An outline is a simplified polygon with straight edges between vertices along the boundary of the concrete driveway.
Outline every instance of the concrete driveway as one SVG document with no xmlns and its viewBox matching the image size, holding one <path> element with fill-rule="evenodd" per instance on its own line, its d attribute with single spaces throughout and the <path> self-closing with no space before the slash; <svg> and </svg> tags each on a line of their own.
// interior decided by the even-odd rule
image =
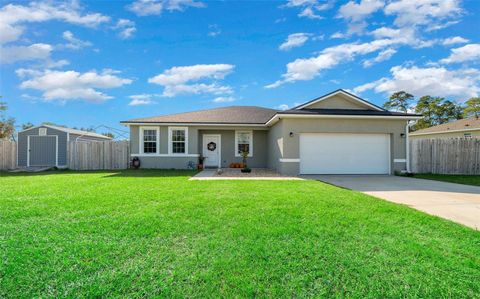
<svg viewBox="0 0 480 299">
<path fill-rule="evenodd" d="M 480 187 L 428 180 L 394 176 L 368 175 L 310 175 L 304 177 L 310 179 L 320 180 L 334 185 L 358 191 L 393 202 L 407 205 L 418 210 L 450 220 L 478 230 L 480 229 Z"/>
</svg>

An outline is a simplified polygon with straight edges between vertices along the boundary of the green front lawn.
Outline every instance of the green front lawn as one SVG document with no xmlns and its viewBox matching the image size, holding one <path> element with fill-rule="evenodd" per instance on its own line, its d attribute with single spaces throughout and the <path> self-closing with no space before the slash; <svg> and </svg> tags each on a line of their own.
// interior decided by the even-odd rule
<svg viewBox="0 0 480 299">
<path fill-rule="evenodd" d="M 433 174 L 416 174 L 412 177 L 417 178 L 433 180 L 442 181 L 461 184 L 469 185 L 480 186 L 480 175 L 453 175 Z"/>
<path fill-rule="evenodd" d="M 191 172 L 157 171 L 125 171 L 121 172 L 101 172 L 0 175 L 0 297 L 226 297 L 395 297 L 439 297 L 462 298 L 480 296 L 480 233 L 469 228 L 359 193 L 314 181 L 188 181 Z"/>
</svg>

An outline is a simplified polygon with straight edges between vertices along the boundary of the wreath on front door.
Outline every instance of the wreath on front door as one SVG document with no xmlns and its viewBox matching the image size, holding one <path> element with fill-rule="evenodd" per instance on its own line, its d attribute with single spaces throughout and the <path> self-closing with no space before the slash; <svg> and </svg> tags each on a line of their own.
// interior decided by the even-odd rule
<svg viewBox="0 0 480 299">
<path fill-rule="evenodd" d="M 207 149 L 210 151 L 214 151 L 216 148 L 216 143 L 212 142 L 211 142 L 207 144 Z"/>
</svg>

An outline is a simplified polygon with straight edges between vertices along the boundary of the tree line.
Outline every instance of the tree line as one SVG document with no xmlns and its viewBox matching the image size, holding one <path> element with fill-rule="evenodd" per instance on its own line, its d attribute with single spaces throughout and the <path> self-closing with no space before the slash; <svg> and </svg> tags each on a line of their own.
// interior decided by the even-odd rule
<svg viewBox="0 0 480 299">
<path fill-rule="evenodd" d="M 414 130 L 422 129 L 438 125 L 465 118 L 474 117 L 478 118 L 480 115 L 480 97 L 474 97 L 467 100 L 464 105 L 446 99 L 442 97 L 436 97 L 428 95 L 424 95 L 417 99 L 411 94 L 404 91 L 399 91 L 392 94 L 384 104 L 383 107 L 388 110 L 394 110 L 398 112 L 419 114 L 423 116 L 423 118 L 418 120 L 411 128 Z"/>
</svg>

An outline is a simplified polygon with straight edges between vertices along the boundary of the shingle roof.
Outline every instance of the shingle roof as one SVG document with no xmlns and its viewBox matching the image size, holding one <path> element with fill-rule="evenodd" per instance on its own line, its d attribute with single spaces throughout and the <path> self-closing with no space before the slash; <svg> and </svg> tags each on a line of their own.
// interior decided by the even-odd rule
<svg viewBox="0 0 480 299">
<path fill-rule="evenodd" d="M 65 127 L 61 127 L 52 125 L 42 125 L 46 127 L 47 127 L 68 133 L 73 134 L 84 136 L 88 136 L 93 137 L 107 139 L 109 140 L 113 138 L 111 138 L 104 135 L 92 132 L 85 131 L 81 130 L 73 129 Z"/>
<path fill-rule="evenodd" d="M 289 110 L 278 112 L 278 114 L 289 114 L 312 115 L 354 115 L 377 116 L 411 116 L 415 117 L 422 115 L 412 114 L 407 114 L 399 112 L 394 112 L 385 110 L 381 111 L 375 110 L 348 109 L 347 109 L 293 109 Z"/>
<path fill-rule="evenodd" d="M 126 121 L 122 121 L 122 123 L 195 123 L 230 124 L 264 124 L 278 112 L 278 110 L 252 106 L 229 106 L 231 107 L 226 107 L 204 110 L 175 114 L 143 118 L 133 119 Z"/>
<path fill-rule="evenodd" d="M 445 132 L 452 131 L 466 130 L 479 129 L 480 131 L 480 118 L 471 117 L 471 118 L 463 119 L 448 123 L 439 125 L 424 129 L 419 130 L 411 133 L 410 135 Z"/>
</svg>

